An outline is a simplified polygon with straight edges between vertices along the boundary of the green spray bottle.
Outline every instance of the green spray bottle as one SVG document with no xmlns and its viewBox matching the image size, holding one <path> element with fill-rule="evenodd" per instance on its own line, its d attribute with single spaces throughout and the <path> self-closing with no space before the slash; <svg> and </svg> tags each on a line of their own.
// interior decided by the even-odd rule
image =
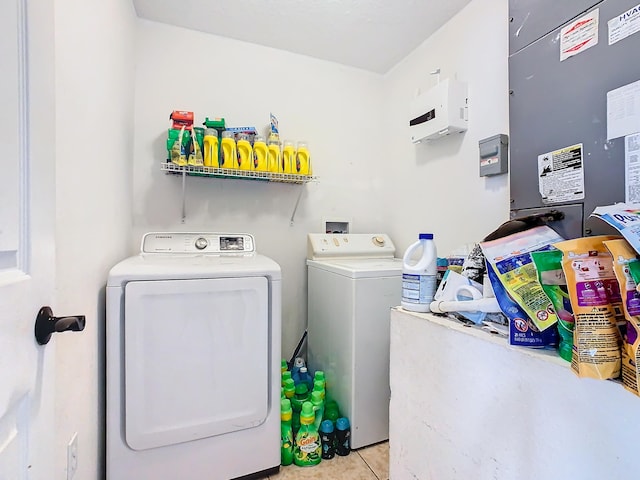
<svg viewBox="0 0 640 480">
<path fill-rule="evenodd" d="M 283 399 L 281 402 L 281 464 L 284 466 L 293 464 L 293 442 L 292 419 L 292 411 L 291 404 L 289 399 Z"/>
<path fill-rule="evenodd" d="M 311 466 L 316 465 L 321 462 L 322 447 L 319 433 L 315 426 L 314 421 L 315 417 L 312 402 L 303 402 L 302 409 L 300 415 L 300 428 L 296 436 L 293 457 L 294 463 L 299 466 Z"/>
</svg>

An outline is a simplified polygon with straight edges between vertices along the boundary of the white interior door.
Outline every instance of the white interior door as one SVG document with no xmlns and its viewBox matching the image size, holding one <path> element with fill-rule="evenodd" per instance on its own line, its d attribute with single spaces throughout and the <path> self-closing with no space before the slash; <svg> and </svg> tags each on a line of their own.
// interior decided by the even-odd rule
<svg viewBox="0 0 640 480">
<path fill-rule="evenodd" d="M 0 480 L 18 479 L 41 480 L 54 478 L 53 451 L 54 374 L 53 343 L 40 347 L 34 339 L 34 319 L 41 306 L 52 304 L 55 255 L 54 241 L 55 197 L 55 116 L 53 8 L 53 1 L 6 0 L 2 2 L 0 21 L 0 60 L 2 64 L 0 79 L 0 144 L 2 172 L 0 176 Z"/>
</svg>

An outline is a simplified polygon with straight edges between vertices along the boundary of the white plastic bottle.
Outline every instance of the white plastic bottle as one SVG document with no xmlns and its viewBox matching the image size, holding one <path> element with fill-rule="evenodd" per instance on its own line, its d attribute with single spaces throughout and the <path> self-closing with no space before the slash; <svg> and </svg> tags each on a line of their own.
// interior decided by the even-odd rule
<svg viewBox="0 0 640 480">
<path fill-rule="evenodd" d="M 437 250 L 431 233 L 419 233 L 419 241 L 411 245 L 406 251 L 403 258 L 403 269 L 402 296 L 401 305 L 404 309 L 417 312 L 430 312 L 429 306 L 433 299 L 436 289 L 437 259 Z M 421 250 L 418 259 L 414 258 L 419 250 Z"/>
</svg>

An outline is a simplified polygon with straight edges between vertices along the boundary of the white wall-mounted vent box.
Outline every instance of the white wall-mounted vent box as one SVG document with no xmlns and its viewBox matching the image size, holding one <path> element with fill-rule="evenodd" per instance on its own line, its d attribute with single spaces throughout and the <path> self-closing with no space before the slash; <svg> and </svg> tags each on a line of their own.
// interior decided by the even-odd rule
<svg viewBox="0 0 640 480">
<path fill-rule="evenodd" d="M 460 133 L 466 131 L 468 122 L 467 83 L 455 80 L 447 79 L 440 82 L 428 91 L 420 94 L 412 101 L 410 108 L 410 118 L 409 122 L 410 138 L 413 143 L 418 143 L 424 140 L 434 140 L 453 133 Z"/>
</svg>

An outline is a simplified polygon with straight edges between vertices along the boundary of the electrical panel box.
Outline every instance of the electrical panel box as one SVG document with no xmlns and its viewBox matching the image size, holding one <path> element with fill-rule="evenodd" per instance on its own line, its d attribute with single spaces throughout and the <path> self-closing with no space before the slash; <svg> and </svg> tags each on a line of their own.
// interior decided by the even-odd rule
<svg viewBox="0 0 640 480">
<path fill-rule="evenodd" d="M 481 177 L 508 173 L 508 136 L 504 134 L 499 134 L 479 141 L 480 167 L 479 172 Z"/>
<path fill-rule="evenodd" d="M 453 133 L 460 133 L 466 131 L 468 122 L 467 83 L 455 80 L 447 79 L 440 82 L 428 91 L 418 95 L 411 104 L 409 125 L 411 142 L 418 143 L 424 140 L 434 140 Z"/>
</svg>

